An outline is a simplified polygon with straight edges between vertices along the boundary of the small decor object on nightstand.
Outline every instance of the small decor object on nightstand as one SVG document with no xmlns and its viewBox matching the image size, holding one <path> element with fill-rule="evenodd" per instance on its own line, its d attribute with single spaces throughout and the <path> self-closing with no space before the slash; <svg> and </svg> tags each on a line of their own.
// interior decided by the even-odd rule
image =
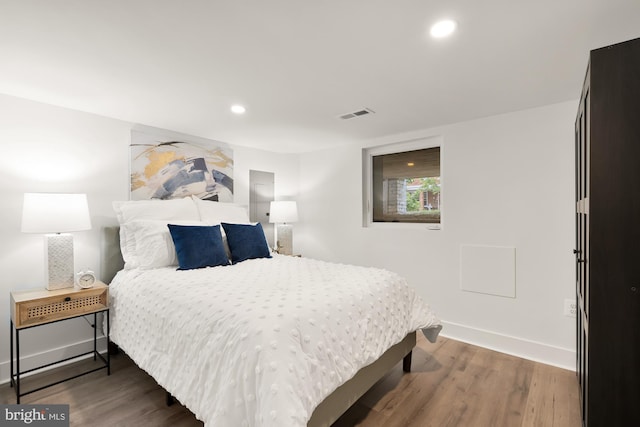
<svg viewBox="0 0 640 427">
<path fill-rule="evenodd" d="M 85 271 L 81 271 L 77 273 L 77 283 L 79 287 L 84 288 L 91 288 L 96 282 L 96 277 L 95 273 L 91 270 L 87 270 Z"/>
</svg>

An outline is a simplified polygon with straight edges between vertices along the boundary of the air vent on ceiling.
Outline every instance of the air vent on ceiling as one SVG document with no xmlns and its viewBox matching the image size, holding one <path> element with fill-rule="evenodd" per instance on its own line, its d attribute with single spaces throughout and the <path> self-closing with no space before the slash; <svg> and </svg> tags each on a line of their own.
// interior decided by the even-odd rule
<svg viewBox="0 0 640 427">
<path fill-rule="evenodd" d="M 371 114 L 372 114 L 376 113 L 374 111 L 368 108 L 365 108 L 352 112 L 340 115 L 338 117 L 343 120 L 346 120 Z"/>
</svg>

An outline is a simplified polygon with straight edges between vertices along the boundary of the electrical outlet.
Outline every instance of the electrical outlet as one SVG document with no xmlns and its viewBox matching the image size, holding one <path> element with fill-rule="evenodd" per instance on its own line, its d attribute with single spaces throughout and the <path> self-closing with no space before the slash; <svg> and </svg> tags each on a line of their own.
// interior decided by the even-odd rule
<svg viewBox="0 0 640 427">
<path fill-rule="evenodd" d="M 564 302 L 564 315 L 570 317 L 576 317 L 577 315 L 577 304 L 575 300 L 571 299 L 565 299 Z"/>
</svg>

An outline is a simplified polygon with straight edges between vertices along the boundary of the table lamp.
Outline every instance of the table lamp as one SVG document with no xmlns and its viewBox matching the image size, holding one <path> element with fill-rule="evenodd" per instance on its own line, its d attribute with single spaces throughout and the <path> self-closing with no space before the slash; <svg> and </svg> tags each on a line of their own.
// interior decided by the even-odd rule
<svg viewBox="0 0 640 427">
<path fill-rule="evenodd" d="M 297 206 L 295 201 L 272 201 L 270 204 L 269 223 L 276 223 L 276 251 L 281 254 L 288 255 L 292 255 L 292 223 L 298 220 Z"/>
<path fill-rule="evenodd" d="M 91 224 L 86 194 L 44 193 L 25 193 L 23 206 L 21 231 L 27 233 L 45 233 L 45 264 L 46 286 L 48 290 L 74 287 L 74 267 L 73 236 L 68 232 L 87 230 L 91 229 Z"/>
</svg>

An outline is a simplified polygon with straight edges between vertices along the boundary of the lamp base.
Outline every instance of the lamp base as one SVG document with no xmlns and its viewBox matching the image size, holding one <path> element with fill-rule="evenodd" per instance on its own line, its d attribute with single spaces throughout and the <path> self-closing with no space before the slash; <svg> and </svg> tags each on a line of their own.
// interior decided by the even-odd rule
<svg viewBox="0 0 640 427">
<path fill-rule="evenodd" d="M 277 224 L 276 228 L 277 238 L 277 243 L 278 253 L 285 255 L 293 255 L 292 244 L 292 224 Z"/>
<path fill-rule="evenodd" d="M 74 273 L 73 236 L 70 234 L 50 234 L 45 236 L 46 263 L 45 267 L 46 275 L 46 288 L 49 290 L 68 288 L 74 287 Z"/>
</svg>

